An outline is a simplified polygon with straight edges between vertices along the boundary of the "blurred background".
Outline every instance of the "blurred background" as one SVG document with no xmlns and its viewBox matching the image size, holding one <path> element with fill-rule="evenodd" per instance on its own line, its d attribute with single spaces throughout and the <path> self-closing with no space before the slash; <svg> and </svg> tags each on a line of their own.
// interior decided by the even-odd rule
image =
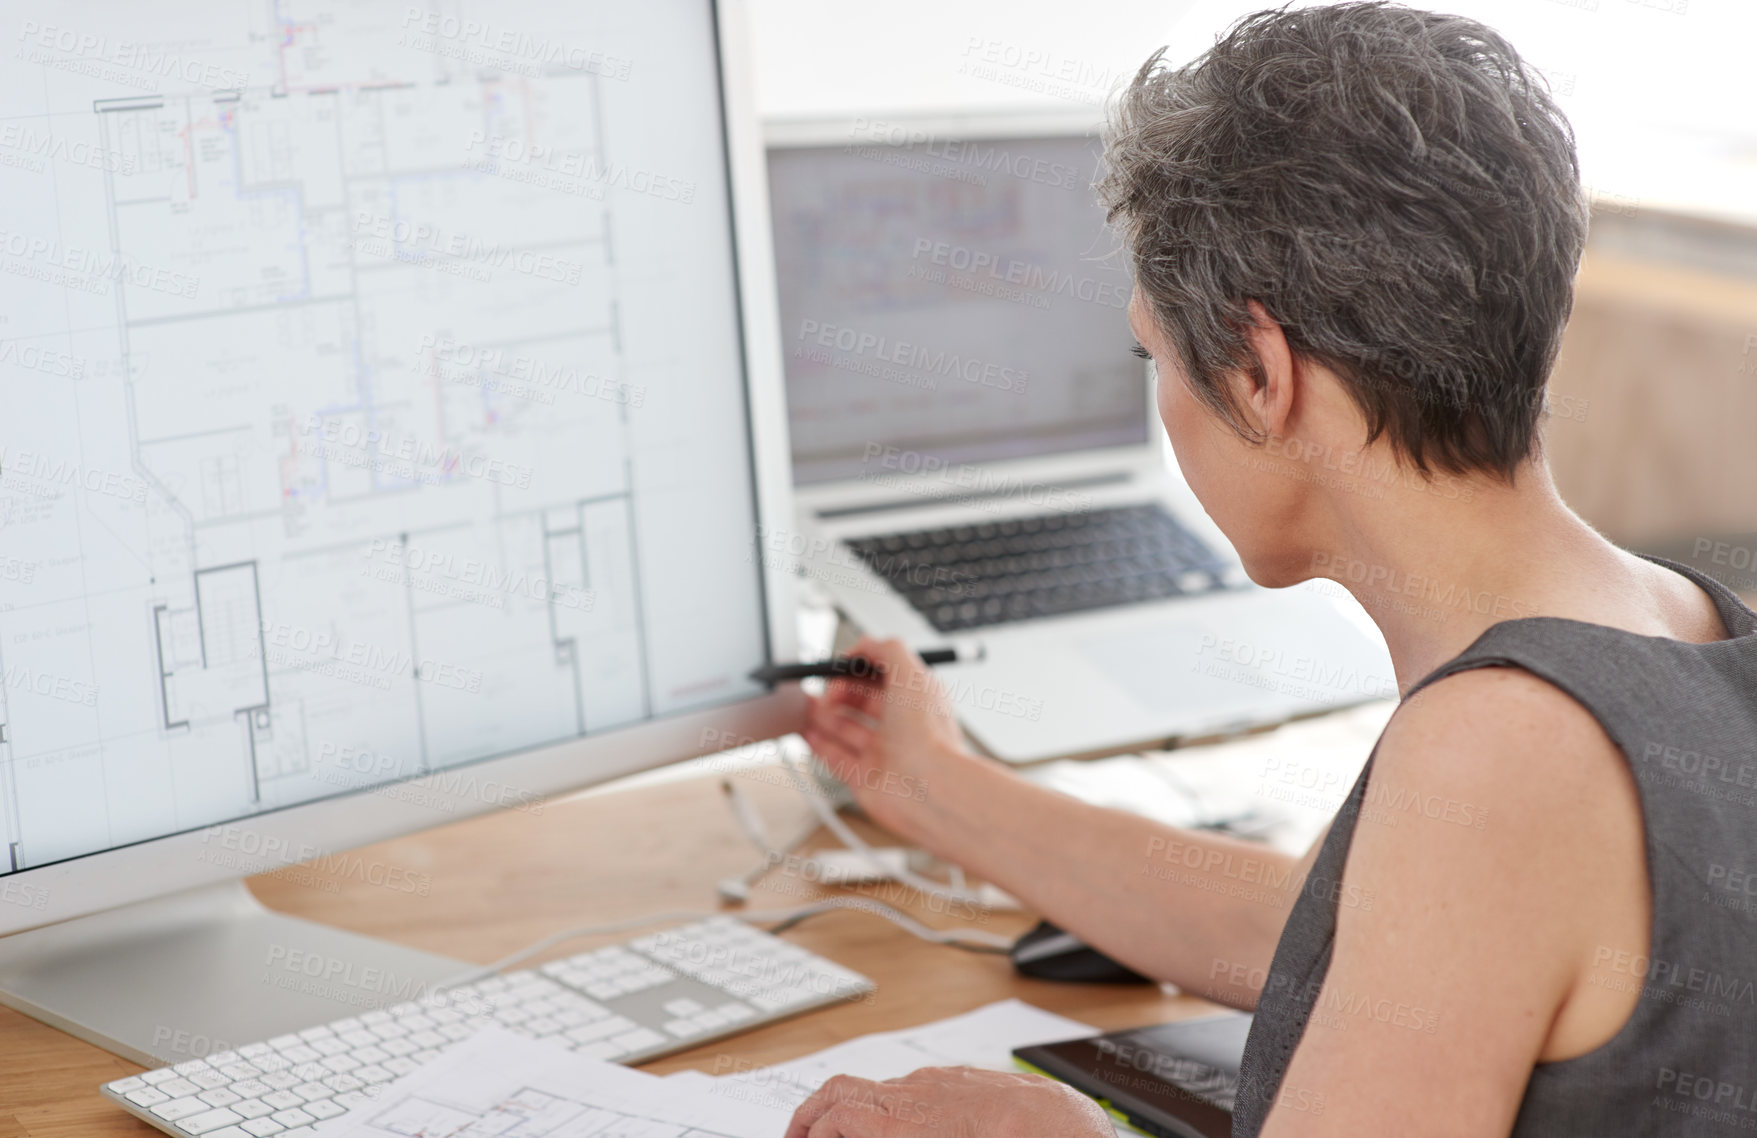
<svg viewBox="0 0 1757 1138">
<path fill-rule="evenodd" d="M 1545 447 L 1569 504 L 1609 537 L 1631 549 L 1670 556 L 1711 574 L 1748 596 L 1757 596 L 1757 63 L 1757 3 L 1752 0 L 1452 0 L 1432 6 L 1472 16 L 1501 31 L 1544 73 L 1574 126 L 1594 217 L 1572 321 L 1554 377 Z M 759 109 L 770 120 L 1028 109 L 1102 115 L 1105 101 L 1162 44 L 1177 61 L 1199 54 L 1233 19 L 1266 6 L 1253 0 L 892 0 L 879 4 L 806 0 L 752 0 Z"/>
</svg>

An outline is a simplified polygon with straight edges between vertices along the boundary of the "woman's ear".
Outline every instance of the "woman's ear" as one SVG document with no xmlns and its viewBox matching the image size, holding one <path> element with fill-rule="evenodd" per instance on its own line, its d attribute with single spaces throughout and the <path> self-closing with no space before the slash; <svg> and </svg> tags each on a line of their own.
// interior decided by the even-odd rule
<svg viewBox="0 0 1757 1138">
<path fill-rule="evenodd" d="M 1288 425 L 1293 416 L 1299 375 L 1299 365 L 1278 322 L 1274 320 L 1260 302 L 1254 300 L 1247 302 L 1253 323 L 1242 330 L 1258 362 L 1258 374 L 1245 398 L 1259 429 L 1269 436 L 1285 437 Z"/>
</svg>

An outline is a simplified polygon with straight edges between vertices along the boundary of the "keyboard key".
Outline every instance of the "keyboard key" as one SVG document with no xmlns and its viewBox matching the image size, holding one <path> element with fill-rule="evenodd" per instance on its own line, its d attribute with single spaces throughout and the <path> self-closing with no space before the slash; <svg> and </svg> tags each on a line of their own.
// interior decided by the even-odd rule
<svg viewBox="0 0 1757 1138">
<path fill-rule="evenodd" d="M 148 1085 L 144 1080 L 137 1076 L 113 1081 L 105 1085 L 112 1093 L 126 1096 L 130 1092 L 140 1089 Z"/>
<path fill-rule="evenodd" d="M 172 1100 L 149 1108 L 151 1113 L 158 1117 L 172 1122 L 207 1111 L 209 1107 L 193 1096 L 189 1096 Z"/>
<path fill-rule="evenodd" d="M 170 1096 L 155 1088 L 149 1086 L 127 1093 L 124 1097 L 130 1102 L 142 1107 L 150 1107 L 170 1101 Z"/>
<path fill-rule="evenodd" d="M 289 1127 L 305 1125 L 317 1121 L 314 1117 L 302 1109 L 295 1108 L 279 1112 L 271 1116 L 273 1120 L 280 1123 L 284 1126 Z"/>
<path fill-rule="evenodd" d="M 159 1089 L 174 1098 L 190 1096 L 196 1093 L 201 1088 L 191 1081 L 185 1078 L 176 1078 L 157 1085 Z"/>
<path fill-rule="evenodd" d="M 162 1068 L 143 1073 L 140 1077 L 145 1083 L 156 1086 L 179 1077 L 171 1068 Z"/>
<path fill-rule="evenodd" d="M 244 1097 L 226 1088 L 217 1088 L 202 1092 L 196 1096 L 213 1107 L 227 1107 L 239 1101 Z"/>
<path fill-rule="evenodd" d="M 176 1122 L 179 1129 L 191 1134 L 200 1135 L 224 1126 L 236 1124 L 246 1120 L 229 1109 L 219 1108 L 186 1118 Z"/>
<path fill-rule="evenodd" d="M 261 1096 L 261 1100 L 276 1110 L 292 1108 L 302 1105 L 304 1098 L 290 1091 L 280 1090 L 267 1095 Z"/>
<path fill-rule="evenodd" d="M 198 1086 L 204 1089 L 210 1090 L 227 1085 L 234 1080 L 216 1070 L 210 1069 L 191 1073 L 188 1078 Z"/>
<path fill-rule="evenodd" d="M 346 1112 L 346 1108 L 331 1100 L 324 1100 L 308 1104 L 304 1110 L 319 1121 L 335 1117 Z"/>
<path fill-rule="evenodd" d="M 666 1042 L 665 1036 L 649 1028 L 640 1028 L 615 1037 L 610 1040 L 628 1052 L 643 1050 Z"/>
<path fill-rule="evenodd" d="M 615 1019 L 599 1020 L 593 1024 L 583 1024 L 564 1034 L 564 1038 L 580 1043 L 594 1043 L 598 1040 L 606 1040 L 615 1034 L 624 1032 L 627 1020 L 615 1016 Z"/>
<path fill-rule="evenodd" d="M 248 1121 L 242 1124 L 242 1128 L 257 1138 L 261 1138 L 278 1133 L 285 1129 L 280 1123 L 276 1122 L 270 1117 L 263 1117 Z"/>
<path fill-rule="evenodd" d="M 257 1098 L 249 1098 L 232 1105 L 231 1109 L 246 1119 L 250 1119 L 270 1115 L 276 1108 Z"/>
<path fill-rule="evenodd" d="M 257 1079 L 246 1079 L 231 1085 L 229 1089 L 245 1098 L 255 1098 L 270 1092 L 275 1089 L 265 1081 Z"/>
</svg>

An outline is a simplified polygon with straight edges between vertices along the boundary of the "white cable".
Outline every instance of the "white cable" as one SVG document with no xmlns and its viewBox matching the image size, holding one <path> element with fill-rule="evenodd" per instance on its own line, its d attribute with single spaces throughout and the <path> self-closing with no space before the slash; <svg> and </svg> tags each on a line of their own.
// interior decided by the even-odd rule
<svg viewBox="0 0 1757 1138">
<path fill-rule="evenodd" d="M 890 906 L 864 897 L 837 897 L 790 909 L 732 913 L 721 910 L 672 910 L 599 925 L 583 926 L 554 933 L 490 964 L 473 969 L 435 986 L 436 993 L 490 976 L 568 940 L 671 922 L 721 916 L 731 916 L 747 922 L 773 921 L 783 924 L 794 923 L 824 912 L 840 909 L 865 912 L 888 920 L 920 939 L 942 945 L 1006 950 L 1013 944 L 1012 939 L 982 930 L 959 929 L 941 930 L 928 927 Z"/>
<path fill-rule="evenodd" d="M 906 868 L 896 871 L 884 864 L 872 847 L 850 828 L 820 796 L 812 793 L 806 781 L 807 776 L 794 765 L 791 757 L 783 753 L 779 759 L 791 776 L 796 787 L 816 812 L 823 823 L 850 849 L 862 854 L 872 870 L 883 878 L 893 878 L 929 896 L 986 908 L 987 902 L 983 895 L 947 885 L 914 873 Z"/>
<path fill-rule="evenodd" d="M 764 859 L 740 876 L 726 878 L 717 884 L 716 891 L 723 900 L 729 903 L 742 905 L 749 900 L 750 888 L 780 864 L 815 835 L 821 824 L 814 816 L 806 827 L 779 850 L 764 848 Z"/>
<path fill-rule="evenodd" d="M 772 854 L 773 849 L 760 816 L 733 782 L 729 779 L 721 779 L 721 788 L 731 807 L 734 817 L 749 840 L 766 855 Z"/>
<path fill-rule="evenodd" d="M 935 929 L 924 925 L 889 905 L 866 897 L 829 898 L 801 908 L 789 921 L 798 921 L 821 912 L 837 909 L 865 912 L 888 920 L 919 938 L 929 942 L 948 946 L 989 948 L 1004 951 L 1010 950 L 1015 939 L 983 930 L 965 929 Z M 772 919 L 774 913 L 754 913 L 747 916 Z"/>
</svg>

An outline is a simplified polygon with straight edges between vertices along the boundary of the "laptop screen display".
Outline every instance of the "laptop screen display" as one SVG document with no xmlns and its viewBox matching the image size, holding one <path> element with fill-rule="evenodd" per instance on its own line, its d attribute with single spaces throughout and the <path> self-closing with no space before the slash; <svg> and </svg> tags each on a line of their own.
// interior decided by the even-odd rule
<svg viewBox="0 0 1757 1138">
<path fill-rule="evenodd" d="M 1101 144 L 1090 135 L 1013 139 L 950 138 L 874 123 L 857 125 L 845 140 L 826 146 L 770 149 L 768 159 L 795 483 L 880 477 L 1090 449 L 1145 444 L 1148 435 L 1145 368 L 1132 353 L 1126 311 L 1131 285 L 1125 257 L 1093 196 Z"/>
</svg>

